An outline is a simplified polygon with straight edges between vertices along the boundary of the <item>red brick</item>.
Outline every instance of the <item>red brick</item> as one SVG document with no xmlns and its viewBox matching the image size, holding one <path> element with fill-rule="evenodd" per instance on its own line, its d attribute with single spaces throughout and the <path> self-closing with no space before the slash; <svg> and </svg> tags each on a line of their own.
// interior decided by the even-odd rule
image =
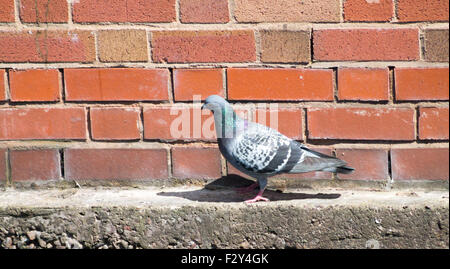
<svg viewBox="0 0 450 269">
<path fill-rule="evenodd" d="M 302 117 L 302 110 L 297 108 L 282 108 L 274 109 L 269 106 L 265 109 L 257 109 L 255 115 L 256 113 L 256 122 L 257 122 L 278 130 L 281 133 L 287 136 L 292 139 L 299 140 L 303 140 Z M 271 121 L 271 112 L 273 115 L 272 117 L 276 117 L 277 123 Z"/>
<path fill-rule="evenodd" d="M 14 14 L 14 1 L 12 0 L 0 0 L 0 22 L 13 22 L 15 21 Z"/>
<path fill-rule="evenodd" d="M 176 106 L 168 107 L 154 107 L 144 108 L 144 138 L 154 140 L 208 140 L 212 141 L 216 139 L 213 117 L 211 111 L 200 110 L 200 108 L 193 109 L 189 107 Z M 199 124 L 200 129 L 194 128 L 194 118 L 200 119 Z M 194 113 L 201 116 L 200 118 L 194 117 Z M 202 130 L 205 126 L 206 133 Z"/>
<path fill-rule="evenodd" d="M 388 169 L 388 151 L 383 149 L 336 149 L 336 157 L 343 160 L 347 162 L 349 166 L 355 168 L 354 172 L 350 174 L 337 174 L 339 179 L 364 180 L 386 180 L 389 178 Z"/>
<path fill-rule="evenodd" d="M 400 22 L 428 21 L 449 21 L 449 0 L 428 0 L 424 1 L 410 0 L 397 0 L 397 17 Z"/>
<path fill-rule="evenodd" d="M 71 101 L 117 101 L 160 100 L 168 100 L 168 90 L 169 74 L 168 70 L 162 69 L 119 68 L 92 69 L 87 68 L 85 69 L 65 69 L 66 100 Z"/>
<path fill-rule="evenodd" d="M 233 68 L 227 70 L 228 86 L 228 98 L 231 100 L 329 100 L 333 100 L 333 83 L 332 79 L 333 75 L 332 70 L 296 69 L 253 69 Z"/>
<path fill-rule="evenodd" d="M 63 139 L 86 139 L 86 123 L 85 108 L 76 108 L 36 108 L 4 109 L 0 109 L 0 140 L 21 140 L 38 139 L 42 140 Z"/>
<path fill-rule="evenodd" d="M 395 100 L 415 100 L 419 101 L 424 100 L 449 100 L 449 68 L 395 68 Z"/>
<path fill-rule="evenodd" d="M 174 147 L 172 150 L 172 159 L 173 175 L 175 178 L 186 179 L 216 179 L 221 177 L 221 162 L 220 153 L 217 148 L 197 147 Z"/>
<path fill-rule="evenodd" d="M 379 22 L 386 22 L 391 20 L 393 16 L 393 0 L 375 0 L 371 1 L 365 0 L 344 0 L 344 21 Z"/>
<path fill-rule="evenodd" d="M 60 163 L 60 157 L 58 149 L 49 149 L 47 150 L 14 150 L 10 151 L 11 180 L 14 181 L 52 180 L 57 180 L 61 178 Z"/>
<path fill-rule="evenodd" d="M 375 69 L 353 68 L 340 68 L 338 71 L 338 96 L 339 100 L 351 100 L 374 101 L 385 101 L 389 99 L 389 73 L 388 69 Z"/>
<path fill-rule="evenodd" d="M 0 101 L 2 101 L 6 100 L 6 73 L 4 69 L 0 69 Z"/>
<path fill-rule="evenodd" d="M 421 107 L 419 110 L 419 139 L 449 139 L 449 107 L 444 108 L 428 107 Z"/>
<path fill-rule="evenodd" d="M 45 0 L 20 0 L 20 19 L 24 22 L 28 23 L 51 22 L 55 23 L 62 22 L 68 22 L 68 0 L 51 0 L 53 1 Z"/>
<path fill-rule="evenodd" d="M 114 23 L 121 22 L 171 22 L 175 21 L 175 0 L 148 0 L 144 1 L 140 0 L 79 0 L 73 2 L 73 18 L 74 22 L 87 22 L 91 23 L 100 22 L 110 22 Z"/>
<path fill-rule="evenodd" d="M 319 1 L 311 0 L 296 1 L 288 0 L 280 0 L 276 1 L 270 0 L 260 0 L 256 1 L 252 0 L 234 0 L 234 14 L 238 22 L 339 22 L 340 18 L 340 0 L 323 0 Z"/>
<path fill-rule="evenodd" d="M 414 118 L 414 110 L 407 108 L 312 108 L 307 110 L 307 119 L 309 138 L 314 139 L 336 139 L 359 140 L 415 140 L 413 116 Z"/>
<path fill-rule="evenodd" d="M 391 149 L 391 164 L 393 180 L 449 180 L 449 148 L 418 148 L 414 149 Z"/>
<path fill-rule="evenodd" d="M 56 101 L 60 99 L 60 82 L 58 70 L 54 69 L 44 70 L 35 69 L 33 70 L 13 70 L 9 72 L 10 80 L 10 90 L 11 100 L 17 102 L 22 101 L 26 102 L 31 101 Z"/>
<path fill-rule="evenodd" d="M 419 35 L 417 29 L 326 29 L 324 30 L 317 30 L 313 31 L 313 40 L 314 60 L 319 61 L 360 61 L 399 60 L 419 60 Z"/>
<path fill-rule="evenodd" d="M 65 149 L 64 154 L 65 179 L 102 180 L 132 180 L 155 179 L 166 179 L 168 176 L 167 153 L 166 149 Z"/>
<path fill-rule="evenodd" d="M 161 31 L 152 33 L 152 53 L 153 61 L 158 62 L 176 63 L 197 62 L 252 62 L 256 60 L 255 40 L 253 31 L 249 30 L 235 30 L 233 31 Z"/>
<path fill-rule="evenodd" d="M 94 37 L 91 31 L 84 31 L 76 30 L 72 31 L 58 30 L 31 30 L 27 31 L 0 31 L 0 62 L 91 62 L 95 61 L 95 44 Z"/>
<path fill-rule="evenodd" d="M 229 21 L 228 0 L 180 0 L 180 19 L 182 23 L 225 23 Z"/>
<path fill-rule="evenodd" d="M 140 112 L 139 108 L 90 108 L 91 132 L 93 140 L 131 140 L 140 139 L 139 120 L 139 116 Z"/>
<path fill-rule="evenodd" d="M 0 149 L 0 182 L 2 181 L 6 181 L 6 160 L 7 150 L 5 149 Z"/>
<path fill-rule="evenodd" d="M 174 78 L 174 95 L 176 101 L 193 101 L 193 95 L 200 95 L 202 100 L 205 100 L 208 96 L 213 94 L 217 95 L 224 96 L 224 93 L 222 69 L 176 69 L 173 74 Z"/>
</svg>

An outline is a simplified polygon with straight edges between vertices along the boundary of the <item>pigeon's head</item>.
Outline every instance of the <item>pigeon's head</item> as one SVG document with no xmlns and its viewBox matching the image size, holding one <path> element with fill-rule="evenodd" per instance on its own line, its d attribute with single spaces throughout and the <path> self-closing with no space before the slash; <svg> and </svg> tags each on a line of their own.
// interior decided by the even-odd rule
<svg viewBox="0 0 450 269">
<path fill-rule="evenodd" d="M 219 111 L 224 110 L 229 107 L 230 107 L 229 103 L 223 98 L 220 96 L 216 95 L 212 95 L 207 98 L 206 98 L 205 102 L 202 106 L 202 109 L 209 109 L 214 113 L 215 111 Z"/>
</svg>

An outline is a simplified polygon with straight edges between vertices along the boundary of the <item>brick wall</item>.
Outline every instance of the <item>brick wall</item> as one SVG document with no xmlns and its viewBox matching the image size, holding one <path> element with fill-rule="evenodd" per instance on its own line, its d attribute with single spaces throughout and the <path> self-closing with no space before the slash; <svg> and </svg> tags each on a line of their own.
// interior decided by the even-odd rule
<svg viewBox="0 0 450 269">
<path fill-rule="evenodd" d="M 0 182 L 10 185 L 16 182 L 60 180 L 157 180 L 214 179 L 235 171 L 220 155 L 213 137 L 192 128 L 196 121 L 211 130 L 210 115 L 199 113 L 192 100 L 194 95 L 218 94 L 228 98 L 241 113 L 256 121 L 270 117 L 269 104 L 276 104 L 280 131 L 320 151 L 344 159 L 357 170 L 354 174 L 340 176 L 319 172 L 283 177 L 300 181 L 311 179 L 324 180 L 335 186 L 341 182 L 375 182 L 388 186 L 394 183 L 449 182 L 449 26 L 449 0 L 325 0 L 321 1 L 265 0 L 108 0 L 0 0 Z M 181 116 L 189 121 L 186 131 L 175 137 L 169 127 Z M 179 114 L 172 113 L 176 107 Z"/>
</svg>

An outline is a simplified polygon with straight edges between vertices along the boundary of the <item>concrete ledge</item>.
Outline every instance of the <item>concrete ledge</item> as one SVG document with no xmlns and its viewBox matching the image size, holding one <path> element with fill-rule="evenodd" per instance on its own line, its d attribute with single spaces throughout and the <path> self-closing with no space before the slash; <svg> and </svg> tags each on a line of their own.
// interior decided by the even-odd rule
<svg viewBox="0 0 450 269">
<path fill-rule="evenodd" d="M 240 195 L 229 189 L 210 190 L 199 187 L 160 188 L 154 187 L 124 188 L 100 188 L 84 188 L 37 190 L 23 190 L 7 189 L 0 192 L 0 248 L 7 248 L 367 248 L 449 248 L 449 193 L 445 191 L 420 192 L 416 191 L 381 192 L 377 191 L 353 191 L 334 189 L 314 190 L 291 190 L 287 192 L 267 191 L 266 195 L 272 202 L 247 205 L 241 202 L 255 194 Z"/>
</svg>

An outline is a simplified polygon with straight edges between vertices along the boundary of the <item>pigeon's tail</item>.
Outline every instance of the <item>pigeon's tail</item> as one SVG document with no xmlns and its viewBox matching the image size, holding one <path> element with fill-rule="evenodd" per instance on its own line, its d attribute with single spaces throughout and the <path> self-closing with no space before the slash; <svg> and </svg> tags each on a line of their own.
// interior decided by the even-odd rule
<svg viewBox="0 0 450 269">
<path fill-rule="evenodd" d="M 339 173 L 345 174 L 349 174 L 353 172 L 355 169 L 351 167 L 345 166 L 339 166 L 341 167 L 336 167 L 334 172 Z"/>
</svg>

